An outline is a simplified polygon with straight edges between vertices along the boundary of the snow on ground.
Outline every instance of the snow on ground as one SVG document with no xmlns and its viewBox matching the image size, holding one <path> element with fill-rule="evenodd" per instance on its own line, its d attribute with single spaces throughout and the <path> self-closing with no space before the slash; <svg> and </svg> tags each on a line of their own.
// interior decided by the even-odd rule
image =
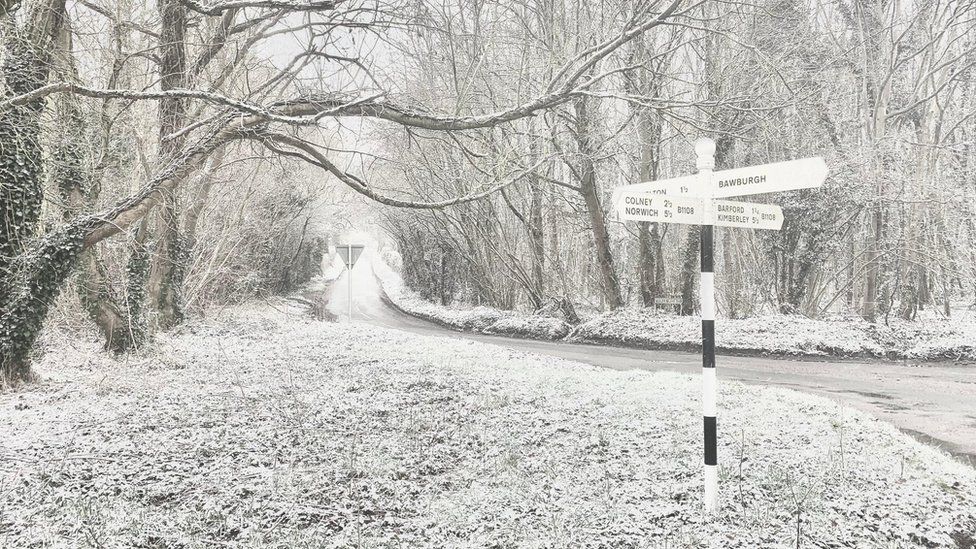
<svg viewBox="0 0 976 549">
<path fill-rule="evenodd" d="M 950 319 L 928 316 L 918 322 L 891 318 L 887 325 L 870 323 L 859 318 L 812 319 L 798 315 L 767 315 L 742 319 L 721 319 L 716 324 L 716 344 L 720 351 L 759 354 L 810 356 L 883 357 L 898 359 L 976 361 L 976 312 L 960 310 Z M 404 312 L 457 329 L 492 334 L 502 334 L 548 340 L 565 339 L 573 341 L 662 349 L 690 350 L 700 348 L 701 326 L 698 316 L 678 316 L 645 308 L 632 307 L 597 315 L 573 328 L 560 319 L 483 307 L 441 306 L 425 300 L 404 285 L 399 275 L 381 260 L 373 261 L 374 270 L 390 302 Z"/>
<path fill-rule="evenodd" d="M 606 370 L 463 340 L 422 337 L 365 325 L 314 322 L 303 309 L 278 302 L 225 309 L 162 338 L 153 353 L 119 362 L 97 351 L 97 344 L 68 344 L 50 335 L 38 371 L 48 380 L 0 398 L 0 547 L 676 547 L 795 547 L 798 528 L 803 547 L 970 547 L 976 532 L 976 471 L 874 419 L 821 398 L 780 389 L 722 383 L 720 402 L 721 515 L 713 520 L 702 519 L 700 377 L 677 374 Z"/>
</svg>

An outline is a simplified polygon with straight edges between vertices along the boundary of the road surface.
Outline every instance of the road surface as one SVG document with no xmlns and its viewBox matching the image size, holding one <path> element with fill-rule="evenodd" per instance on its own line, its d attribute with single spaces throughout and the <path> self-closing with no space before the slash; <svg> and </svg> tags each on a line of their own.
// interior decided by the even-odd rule
<svg viewBox="0 0 976 549">
<path fill-rule="evenodd" d="M 961 460 L 976 466 L 976 367 L 949 363 L 915 365 L 880 361 L 808 360 L 719 356 L 717 365 L 720 378 L 784 387 L 824 396 L 869 413 L 928 443 L 940 446 Z M 372 273 L 369 254 L 364 256 L 352 271 L 353 321 L 430 336 L 463 338 L 620 370 L 637 369 L 651 371 L 666 370 L 700 374 L 701 360 L 699 353 L 643 350 L 585 344 L 532 340 L 459 332 L 407 315 L 388 306 L 380 299 L 380 289 Z M 347 319 L 348 290 L 349 280 L 345 271 L 333 285 L 330 307 L 343 322 Z"/>
</svg>

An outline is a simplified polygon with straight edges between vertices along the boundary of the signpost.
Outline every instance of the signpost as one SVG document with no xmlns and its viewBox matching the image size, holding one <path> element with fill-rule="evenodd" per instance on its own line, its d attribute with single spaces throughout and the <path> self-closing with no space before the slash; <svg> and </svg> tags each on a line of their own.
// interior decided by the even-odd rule
<svg viewBox="0 0 976 549">
<path fill-rule="evenodd" d="M 347 300 L 349 321 L 352 321 L 352 303 L 351 280 L 351 270 L 357 262 L 363 251 L 365 246 L 358 244 L 348 244 L 344 245 L 337 245 L 336 250 L 347 269 Z"/>
<path fill-rule="evenodd" d="M 701 138 L 695 142 L 698 175 L 687 176 L 614 188 L 612 202 L 620 218 L 627 220 L 701 225 L 700 241 L 701 245 L 700 284 L 703 365 L 704 482 L 704 500 L 706 511 L 714 513 L 718 508 L 717 431 L 717 386 L 715 354 L 714 241 L 713 226 L 775 230 L 780 230 L 783 223 L 783 213 L 780 206 L 715 199 L 820 187 L 827 176 L 827 168 L 823 159 L 818 157 L 713 172 L 715 144 L 711 139 Z"/>
<path fill-rule="evenodd" d="M 655 311 L 660 307 L 673 307 L 675 312 L 678 312 L 682 303 L 682 300 L 680 296 L 675 296 L 671 297 L 658 297 L 653 300 Z"/>
</svg>

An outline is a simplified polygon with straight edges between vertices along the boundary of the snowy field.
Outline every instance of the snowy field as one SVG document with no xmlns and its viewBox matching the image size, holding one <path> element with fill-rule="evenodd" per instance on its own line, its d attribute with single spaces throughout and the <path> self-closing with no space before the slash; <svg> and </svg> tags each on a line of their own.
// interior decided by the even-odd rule
<svg viewBox="0 0 976 549">
<path fill-rule="evenodd" d="M 976 533 L 976 472 L 874 419 L 823 399 L 785 390 L 725 383 L 720 398 L 721 514 L 711 521 L 701 518 L 699 378 L 680 374 L 611 371 L 461 340 L 426 338 L 367 326 L 314 322 L 301 307 L 280 303 L 227 309 L 162 338 L 153 353 L 120 364 L 97 350 L 97 343 L 78 344 L 49 333 L 38 369 L 46 381 L 0 398 L 0 547 L 593 547 L 797 547 L 841 547 L 971 547 Z"/>
<path fill-rule="evenodd" d="M 720 351 L 755 355 L 873 357 L 925 361 L 976 361 L 976 312 L 962 309 L 950 320 L 929 315 L 913 323 L 892 317 L 887 325 L 870 323 L 858 318 L 812 319 L 797 315 L 768 315 L 744 319 L 722 319 L 716 325 L 717 346 Z M 627 308 L 598 315 L 574 327 L 557 318 L 483 307 L 442 306 L 426 301 L 404 285 L 398 274 L 381 260 L 372 263 L 387 296 L 394 306 L 408 313 L 455 329 L 549 340 L 566 339 L 570 341 L 618 345 L 655 349 L 689 350 L 700 349 L 701 326 L 698 316 L 678 316 L 645 308 Z"/>
</svg>

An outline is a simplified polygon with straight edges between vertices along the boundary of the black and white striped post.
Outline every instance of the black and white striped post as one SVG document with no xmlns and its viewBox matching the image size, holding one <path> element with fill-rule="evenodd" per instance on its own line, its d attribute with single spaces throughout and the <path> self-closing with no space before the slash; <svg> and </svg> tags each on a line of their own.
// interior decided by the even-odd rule
<svg viewBox="0 0 976 549">
<path fill-rule="evenodd" d="M 717 431 L 717 387 L 715 353 L 715 309 L 713 252 L 714 248 L 714 235 L 711 215 L 706 215 L 700 234 L 700 290 L 702 337 L 702 394 L 704 437 L 704 504 L 707 512 L 714 513 L 718 508 Z M 710 207 L 712 187 L 710 179 L 714 166 L 715 142 L 709 138 L 701 137 L 696 142 L 697 167 L 702 186 L 705 190 L 706 213 Z"/>
</svg>

